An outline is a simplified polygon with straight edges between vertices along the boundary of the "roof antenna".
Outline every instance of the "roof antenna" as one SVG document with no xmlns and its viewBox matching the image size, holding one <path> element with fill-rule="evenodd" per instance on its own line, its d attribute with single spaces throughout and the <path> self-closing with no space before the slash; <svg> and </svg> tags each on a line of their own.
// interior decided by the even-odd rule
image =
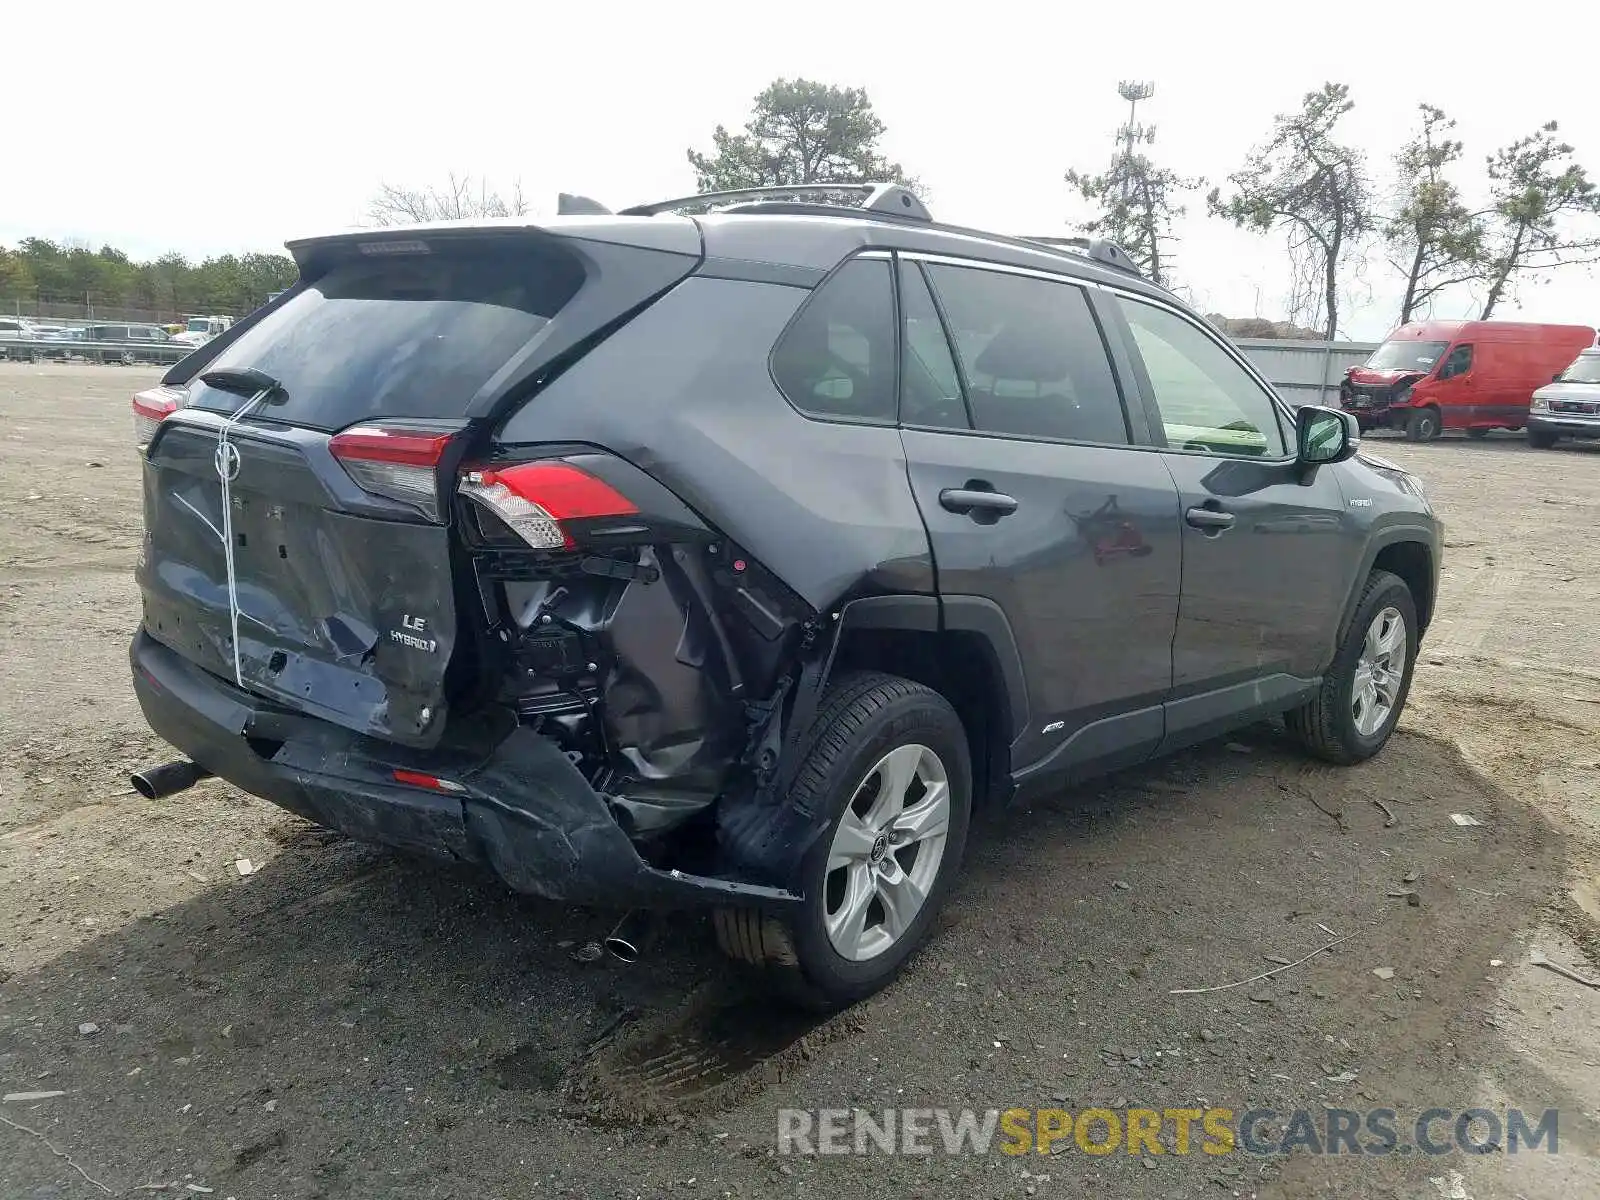
<svg viewBox="0 0 1600 1200">
<path fill-rule="evenodd" d="M 558 194 L 557 215 L 611 215 L 611 210 L 598 202 L 586 196 L 562 192 Z"/>
</svg>

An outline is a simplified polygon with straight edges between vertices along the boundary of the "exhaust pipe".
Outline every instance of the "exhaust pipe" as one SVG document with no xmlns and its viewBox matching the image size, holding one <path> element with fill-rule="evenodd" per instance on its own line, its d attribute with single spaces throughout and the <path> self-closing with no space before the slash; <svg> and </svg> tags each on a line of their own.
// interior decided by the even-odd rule
<svg viewBox="0 0 1600 1200">
<path fill-rule="evenodd" d="M 212 776 L 212 772 L 188 760 L 179 760 L 134 773 L 130 780 L 133 787 L 144 798 L 152 800 L 167 797 L 187 789 L 201 781 Z"/>
<path fill-rule="evenodd" d="M 654 915 L 651 911 L 636 909 L 624 914 L 612 931 L 604 940 L 604 948 L 620 961 L 630 964 L 637 962 L 653 929 Z"/>
</svg>

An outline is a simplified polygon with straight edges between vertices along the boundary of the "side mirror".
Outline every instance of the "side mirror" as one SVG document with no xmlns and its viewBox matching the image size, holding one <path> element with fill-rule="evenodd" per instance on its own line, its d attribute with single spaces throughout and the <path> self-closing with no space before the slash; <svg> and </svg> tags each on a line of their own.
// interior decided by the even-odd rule
<svg viewBox="0 0 1600 1200">
<path fill-rule="evenodd" d="M 1350 414 L 1334 409 L 1316 406 L 1305 406 L 1296 411 L 1297 460 L 1303 465 L 1312 466 L 1345 461 L 1356 453 L 1360 443 L 1360 430 L 1358 420 Z"/>
</svg>

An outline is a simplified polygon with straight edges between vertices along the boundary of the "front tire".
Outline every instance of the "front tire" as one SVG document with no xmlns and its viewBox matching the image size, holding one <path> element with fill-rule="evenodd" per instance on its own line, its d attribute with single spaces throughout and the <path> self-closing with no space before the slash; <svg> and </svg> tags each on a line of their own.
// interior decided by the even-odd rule
<svg viewBox="0 0 1600 1200">
<path fill-rule="evenodd" d="M 1558 439 L 1558 435 L 1544 430 L 1537 430 L 1530 428 L 1525 431 L 1528 445 L 1535 449 L 1548 449 L 1553 447 Z"/>
<path fill-rule="evenodd" d="M 1336 764 L 1349 765 L 1366 760 L 1379 752 L 1389 739 L 1403 709 L 1412 679 L 1421 638 L 1413 596 L 1404 581 L 1391 573 L 1375 569 L 1370 575 L 1349 627 L 1317 694 L 1306 704 L 1285 714 L 1287 729 L 1310 754 Z"/>
<path fill-rule="evenodd" d="M 1416 442 L 1432 441 L 1440 437 L 1442 425 L 1439 410 L 1430 407 L 1411 411 L 1406 418 L 1405 435 L 1408 440 Z"/>
<path fill-rule="evenodd" d="M 722 909 L 713 916 L 719 946 L 729 955 L 760 968 L 783 993 L 807 1007 L 823 1010 L 845 1006 L 875 993 L 894 978 L 927 935 L 961 864 L 970 817 L 971 769 L 965 730 L 950 703 L 931 689 L 907 679 L 874 672 L 850 673 L 829 687 L 816 716 L 788 804 L 831 815 L 828 826 L 801 862 L 805 902 L 786 919 L 745 909 Z"/>
</svg>

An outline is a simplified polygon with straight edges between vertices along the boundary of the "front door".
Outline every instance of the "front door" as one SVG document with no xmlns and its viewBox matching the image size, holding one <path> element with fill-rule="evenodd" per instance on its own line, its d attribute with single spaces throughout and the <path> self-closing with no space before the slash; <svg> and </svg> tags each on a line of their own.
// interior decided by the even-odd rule
<svg viewBox="0 0 1600 1200">
<path fill-rule="evenodd" d="M 1267 713 L 1300 698 L 1330 664 L 1349 584 L 1359 566 L 1360 541 L 1345 535 L 1348 503 L 1332 470 L 1300 468 L 1294 457 L 1291 424 L 1276 400 L 1233 353 L 1204 328 L 1175 310 L 1130 298 L 1115 301 L 1136 352 L 1136 373 L 1158 438 L 1164 434 L 1166 448 L 1160 456 L 1178 487 L 1183 539 L 1182 593 L 1173 652 L 1174 693 L 1167 712 L 1167 748 L 1200 739 L 1228 726 L 1247 708 Z"/>
<path fill-rule="evenodd" d="M 1441 413 L 1441 430 L 1467 427 L 1480 419 L 1487 420 L 1498 406 L 1493 384 L 1482 372 L 1474 371 L 1474 347 L 1464 343 L 1453 346 L 1439 367 L 1433 394 Z"/>
<path fill-rule="evenodd" d="M 1130 448 L 1130 428 L 1100 329 L 1082 288 L 1046 277 L 967 265 L 900 261 L 904 333 L 902 423 L 911 483 L 930 537 L 948 627 L 960 625 L 965 604 L 997 606 L 1010 626 L 1023 664 L 1030 712 L 1011 752 L 1020 779 L 1061 770 L 1107 768 L 1138 761 L 1154 751 L 1163 735 L 1161 706 L 1171 684 L 1171 647 L 1178 606 L 1180 555 L 1177 493 L 1158 453 Z"/>
</svg>

